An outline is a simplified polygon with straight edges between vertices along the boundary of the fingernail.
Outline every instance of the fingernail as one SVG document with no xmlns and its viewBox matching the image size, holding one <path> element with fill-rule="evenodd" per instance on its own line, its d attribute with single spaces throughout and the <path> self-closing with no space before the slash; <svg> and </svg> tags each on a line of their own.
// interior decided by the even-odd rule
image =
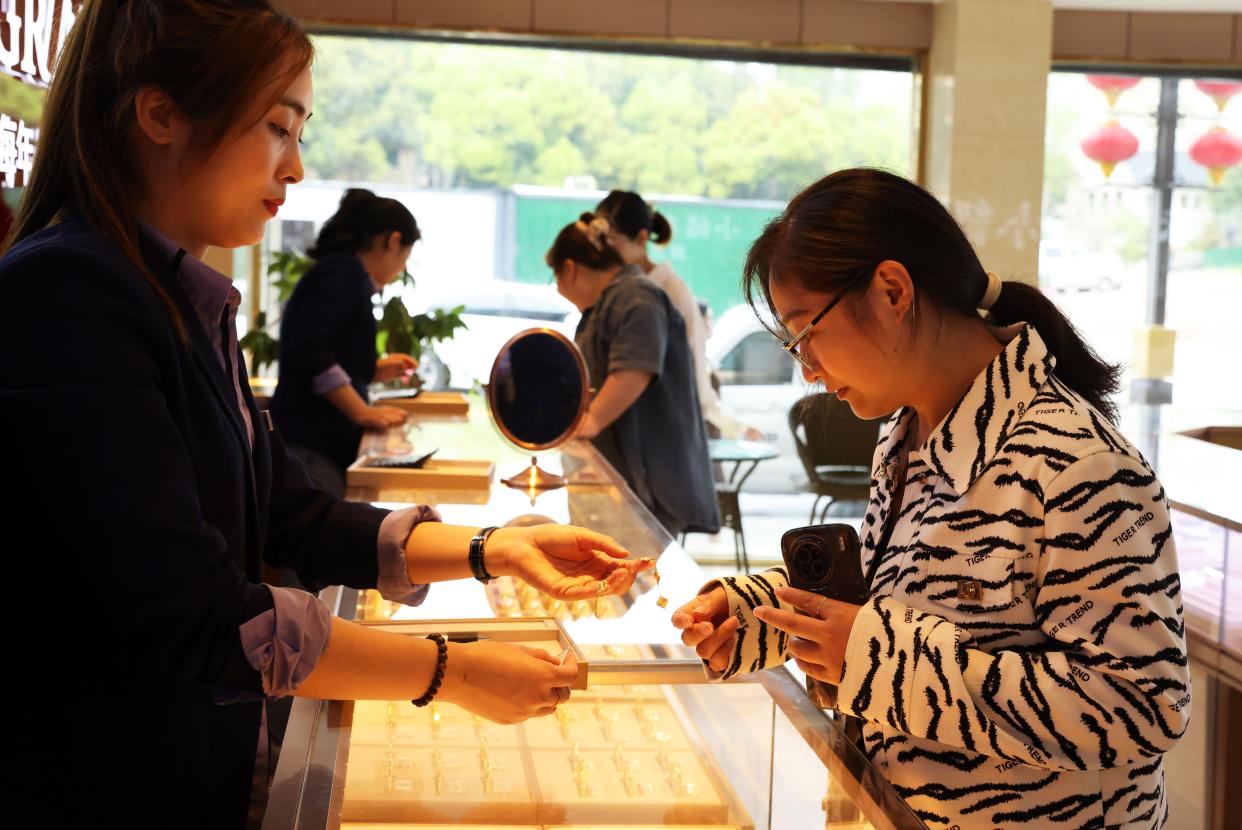
<svg viewBox="0 0 1242 830">
<path fill-rule="evenodd" d="M 766 616 L 767 612 L 766 606 L 762 606 L 755 609 L 754 612 L 755 617 L 762 620 Z"/>
<path fill-rule="evenodd" d="M 778 597 L 783 597 L 787 591 L 787 587 L 781 586 L 777 587 L 775 592 Z"/>
</svg>

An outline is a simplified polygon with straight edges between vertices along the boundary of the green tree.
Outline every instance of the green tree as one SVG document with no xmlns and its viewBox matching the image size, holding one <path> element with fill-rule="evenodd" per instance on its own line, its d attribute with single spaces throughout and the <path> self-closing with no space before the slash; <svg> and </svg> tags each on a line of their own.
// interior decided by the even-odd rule
<svg viewBox="0 0 1242 830">
<path fill-rule="evenodd" d="M 460 187 L 505 187 L 520 183 L 558 186 L 570 175 L 593 175 L 601 187 L 704 196 L 786 198 L 798 187 L 836 167 L 872 163 L 906 172 L 910 161 L 910 77 L 891 73 L 469 44 L 445 44 L 331 36 L 316 38 L 316 119 L 310 124 L 306 163 L 310 175 L 330 179 L 398 181 L 419 186 Z"/>
</svg>

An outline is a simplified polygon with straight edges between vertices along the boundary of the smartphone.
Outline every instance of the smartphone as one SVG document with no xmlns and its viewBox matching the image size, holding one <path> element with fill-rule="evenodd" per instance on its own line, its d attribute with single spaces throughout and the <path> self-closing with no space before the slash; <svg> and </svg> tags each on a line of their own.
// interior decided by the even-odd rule
<svg viewBox="0 0 1242 830">
<path fill-rule="evenodd" d="M 867 591 L 861 565 L 861 545 L 855 529 L 848 524 L 828 524 L 794 528 L 783 534 L 781 541 L 782 556 L 789 574 L 790 586 L 844 602 L 861 605 L 867 600 Z"/>
<path fill-rule="evenodd" d="M 423 468 L 431 458 L 438 450 L 438 448 L 420 456 L 410 454 L 394 456 L 374 457 L 368 461 L 368 466 L 388 468 L 411 469 Z"/>
<path fill-rule="evenodd" d="M 388 400 L 404 399 L 403 400 L 413 399 L 419 396 L 423 390 L 421 388 L 401 388 L 380 390 L 375 392 L 370 395 L 372 402 L 382 402 Z"/>
<path fill-rule="evenodd" d="M 867 591 L 861 566 L 861 545 L 857 534 L 852 526 L 844 524 L 829 524 L 794 528 L 783 534 L 781 542 L 782 557 L 788 570 L 790 586 L 832 599 L 857 605 L 863 604 L 867 598 Z M 835 685 L 807 676 L 805 681 L 812 703 L 824 709 L 838 709 L 838 693 Z"/>
</svg>

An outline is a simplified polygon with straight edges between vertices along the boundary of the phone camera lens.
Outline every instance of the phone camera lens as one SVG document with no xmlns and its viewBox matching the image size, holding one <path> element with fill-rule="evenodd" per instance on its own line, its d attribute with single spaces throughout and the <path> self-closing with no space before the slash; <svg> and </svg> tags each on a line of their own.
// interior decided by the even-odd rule
<svg viewBox="0 0 1242 830">
<path fill-rule="evenodd" d="M 810 586 L 818 586 L 827 580 L 830 575 L 832 558 L 821 539 L 807 535 L 795 541 L 792 551 L 793 566 L 801 576 L 801 580 Z"/>
</svg>

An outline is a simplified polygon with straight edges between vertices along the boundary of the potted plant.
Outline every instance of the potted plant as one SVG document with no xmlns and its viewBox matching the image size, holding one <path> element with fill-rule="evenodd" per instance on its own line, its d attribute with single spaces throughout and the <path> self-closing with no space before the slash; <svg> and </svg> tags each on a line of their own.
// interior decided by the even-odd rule
<svg viewBox="0 0 1242 830">
<path fill-rule="evenodd" d="M 410 314 L 400 295 L 386 301 L 377 324 L 377 350 L 381 353 L 405 353 L 420 361 L 430 354 L 427 347 L 437 342 L 451 338 L 458 329 L 467 328 L 460 316 L 464 305 L 450 310 L 436 309 L 430 313 Z M 266 272 L 277 292 L 277 302 L 283 308 L 299 281 L 311 264 L 311 260 L 299 251 L 278 251 L 273 254 Z M 252 372 L 257 375 L 263 367 L 275 363 L 279 354 L 279 341 L 268 330 L 278 324 L 278 319 L 269 325 L 266 312 L 259 312 L 254 327 L 239 343 L 250 355 Z M 407 271 L 400 279 L 401 286 L 414 286 L 413 277 Z M 411 379 L 412 385 L 422 385 L 416 374 Z"/>
</svg>

